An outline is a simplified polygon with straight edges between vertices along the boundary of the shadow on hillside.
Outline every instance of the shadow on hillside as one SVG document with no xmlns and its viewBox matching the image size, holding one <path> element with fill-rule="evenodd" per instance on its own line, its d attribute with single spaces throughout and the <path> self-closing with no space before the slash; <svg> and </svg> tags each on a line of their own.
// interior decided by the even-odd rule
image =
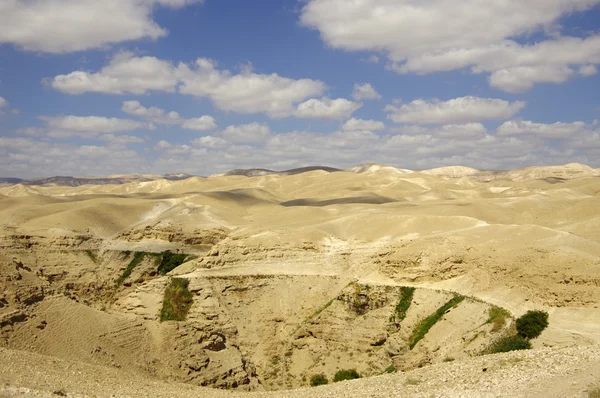
<svg viewBox="0 0 600 398">
<path fill-rule="evenodd" d="M 361 196 L 359 197 L 351 197 L 331 199 L 327 200 L 305 199 L 297 199 L 280 203 L 283 207 L 305 206 L 320 207 L 339 204 L 382 204 L 399 202 L 399 200 L 380 196 Z"/>
</svg>

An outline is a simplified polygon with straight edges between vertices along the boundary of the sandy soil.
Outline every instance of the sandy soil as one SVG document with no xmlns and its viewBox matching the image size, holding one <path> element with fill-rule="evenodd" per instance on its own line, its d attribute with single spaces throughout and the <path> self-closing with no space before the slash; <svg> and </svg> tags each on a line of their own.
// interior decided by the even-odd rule
<svg viewBox="0 0 600 398">
<path fill-rule="evenodd" d="M 330 375 L 340 368 L 357 367 L 364 376 L 376 376 L 392 365 L 397 369 L 424 368 L 321 388 L 279 393 L 290 396 L 391 396 L 488 396 L 585 396 L 586 388 L 596 382 L 600 336 L 600 172 L 581 164 L 491 173 L 463 167 L 451 167 L 419 172 L 371 164 L 331 174 L 322 170 L 290 175 L 192 177 L 184 180 L 134 181 L 119 185 L 44 186 L 9 185 L 0 188 L 0 345 L 3 349 L 0 367 L 3 395 L 44 395 L 64 388 L 69 394 L 172 396 L 168 389 L 176 389 L 178 395 L 227 393 L 196 389 L 203 385 L 240 390 L 263 391 L 293 389 L 307 384 L 307 377 L 320 371 Z M 490 304 L 505 308 L 515 317 L 531 309 L 544 309 L 550 313 L 550 327 L 537 339 L 531 352 L 489 357 L 476 357 L 483 347 L 498 337 L 485 322 Z M 188 278 L 195 299 L 186 322 L 158 322 L 165 286 L 173 276 Z M 442 319 L 413 351 L 404 347 L 413 327 L 455 293 L 471 297 Z M 156 275 L 156 257 L 147 254 L 123 284 L 116 283 L 136 252 L 160 253 L 168 249 L 194 256 L 166 276 Z M 400 326 L 389 324 L 401 286 L 416 286 L 415 303 Z M 352 304 L 365 299 L 366 314 L 353 313 Z"/>
</svg>

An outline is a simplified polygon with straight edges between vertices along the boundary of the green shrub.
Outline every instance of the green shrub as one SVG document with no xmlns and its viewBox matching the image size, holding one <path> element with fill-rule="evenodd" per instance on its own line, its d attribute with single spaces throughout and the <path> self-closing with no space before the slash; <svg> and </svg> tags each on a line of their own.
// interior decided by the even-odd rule
<svg viewBox="0 0 600 398">
<path fill-rule="evenodd" d="M 465 296 L 455 296 L 441 307 L 434 313 L 428 317 L 422 320 L 415 326 L 411 335 L 409 339 L 409 346 L 411 351 L 421 339 L 424 338 L 428 331 L 442 318 L 446 311 L 456 306 L 464 300 Z"/>
<path fill-rule="evenodd" d="M 395 311 L 390 320 L 391 321 L 401 322 L 406 316 L 408 310 L 412 302 L 415 288 L 411 287 L 401 287 L 401 295 L 400 299 L 395 308 Z"/>
<path fill-rule="evenodd" d="M 396 371 L 395 367 L 393 365 L 389 365 L 385 370 L 384 373 L 395 373 Z"/>
<path fill-rule="evenodd" d="M 170 285 L 165 289 L 163 304 L 160 314 L 160 321 L 184 321 L 193 302 L 193 294 L 188 290 L 189 280 L 184 278 L 172 278 Z"/>
<path fill-rule="evenodd" d="M 129 277 L 136 266 L 140 264 L 144 257 L 146 253 L 144 252 L 135 252 L 133 258 L 128 265 L 121 276 L 117 281 L 117 286 L 119 286 Z"/>
<path fill-rule="evenodd" d="M 165 251 L 162 255 L 162 258 L 157 270 L 162 275 L 166 274 L 180 265 L 185 262 L 187 255 L 183 254 L 173 253 L 169 251 Z"/>
<path fill-rule="evenodd" d="M 327 378 L 324 374 L 315 374 L 317 375 L 313 375 L 310 380 L 310 385 L 314 387 L 316 386 L 325 385 L 329 382 Z"/>
<path fill-rule="evenodd" d="M 337 372 L 336 373 L 333 381 L 336 382 L 347 380 L 357 379 L 361 377 L 355 369 L 347 369 L 345 370 L 341 370 Z"/>
<path fill-rule="evenodd" d="M 538 337 L 542 332 L 549 324 L 548 319 L 548 313 L 544 311 L 528 311 L 526 314 L 517 319 L 516 326 L 518 334 L 524 338 L 528 339 L 532 339 Z"/>
<path fill-rule="evenodd" d="M 527 340 L 521 336 L 517 335 L 513 336 L 504 337 L 494 342 L 489 349 L 489 353 L 499 353 L 520 350 L 530 349 L 531 345 L 528 340 Z"/>
</svg>

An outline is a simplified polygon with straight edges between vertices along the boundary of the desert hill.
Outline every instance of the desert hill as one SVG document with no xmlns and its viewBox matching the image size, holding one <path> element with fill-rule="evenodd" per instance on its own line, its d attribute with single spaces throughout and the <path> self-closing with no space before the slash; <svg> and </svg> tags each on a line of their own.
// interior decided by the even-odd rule
<svg viewBox="0 0 600 398">
<path fill-rule="evenodd" d="M 92 394 L 94 387 L 76 375 L 55 376 L 61 367 L 98 375 L 97 394 L 131 395 L 127 387 L 154 378 L 158 394 L 168 395 L 168 382 L 181 394 L 209 394 L 204 386 L 268 394 L 293 395 L 285 390 L 306 387 L 314 374 L 333 375 L 337 370 L 355 368 L 365 379 L 293 392 L 298 396 L 382 395 L 386 391 L 409 391 L 409 396 L 454 395 L 526 396 L 571 390 L 551 377 L 573 377 L 580 381 L 575 396 L 600 379 L 600 375 L 582 369 L 598 369 L 600 334 L 600 172 L 587 166 L 576 164 L 505 171 L 482 171 L 460 166 L 418 171 L 371 164 L 344 170 L 314 167 L 277 172 L 259 168 L 206 177 L 182 175 L 92 178 L 95 182 L 52 180 L 42 184 L 17 183 L 0 187 L 0 352 L 21 365 L 17 368 L 0 367 L 0 392 L 13 395 L 46 394 L 64 387 L 69 394 Z M 514 319 L 532 308 L 548 311 L 551 325 L 534 342 L 533 352 L 481 356 L 489 345 L 514 328 Z M 173 280 L 184 280 L 191 295 L 186 320 L 161 320 Z M 419 335 L 422 322 L 441 308 L 445 309 L 432 327 Z M 524 385 L 511 385 L 506 375 L 523 375 Z M 30 367 L 39 362 L 38 378 L 27 379 Z M 499 323 L 489 320 L 492 310 L 506 314 Z M 537 365 L 537 356 L 553 366 L 554 372 Z M 495 370 L 482 376 L 481 366 Z M 471 386 L 484 382 L 478 391 Z"/>
</svg>

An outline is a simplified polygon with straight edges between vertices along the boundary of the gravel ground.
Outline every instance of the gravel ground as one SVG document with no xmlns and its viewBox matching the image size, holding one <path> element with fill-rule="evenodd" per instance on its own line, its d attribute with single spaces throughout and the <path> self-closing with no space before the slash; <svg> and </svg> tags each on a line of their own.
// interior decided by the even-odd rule
<svg viewBox="0 0 600 398">
<path fill-rule="evenodd" d="M 587 397 L 589 389 L 600 384 L 600 345 L 583 347 L 578 346 L 555 349 L 544 349 L 478 357 L 466 361 L 442 363 L 407 372 L 350 381 L 314 388 L 308 387 L 290 391 L 244 393 L 209 389 L 195 386 L 152 379 L 122 370 L 63 360 L 22 351 L 0 349 L 0 396 L 12 397 L 23 396 L 55 397 L 64 394 L 70 397 L 174 397 L 195 397 L 218 398 L 226 397 L 247 398 L 287 397 L 292 398 L 325 397 L 498 397 Z"/>
</svg>

